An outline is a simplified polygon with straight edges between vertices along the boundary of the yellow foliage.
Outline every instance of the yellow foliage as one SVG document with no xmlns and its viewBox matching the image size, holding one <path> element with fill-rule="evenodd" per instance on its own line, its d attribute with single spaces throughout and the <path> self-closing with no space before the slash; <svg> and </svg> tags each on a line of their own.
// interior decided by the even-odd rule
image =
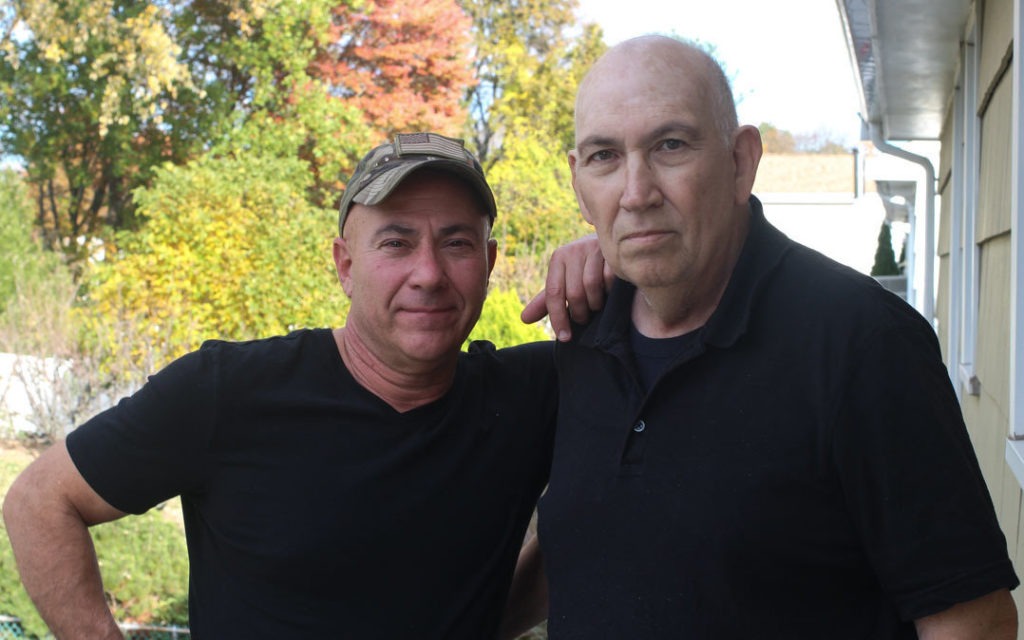
<svg viewBox="0 0 1024 640">
<path fill-rule="evenodd" d="M 20 5 L 20 21 L 32 32 L 45 59 L 52 63 L 64 63 L 87 54 L 95 42 L 104 42 L 105 48 L 90 66 L 90 77 L 95 81 L 106 81 L 99 120 L 101 136 L 105 136 L 112 124 L 126 122 L 130 115 L 148 116 L 154 113 L 153 105 L 164 91 L 174 96 L 179 85 L 194 88 L 188 67 L 178 60 L 181 50 L 164 26 L 165 10 L 154 4 L 147 4 L 135 15 L 122 19 L 115 13 L 113 0 L 75 0 L 59 3 L 48 0 L 24 0 Z M 125 84 L 133 87 L 132 101 L 128 107 L 119 97 Z M 125 108 L 134 110 L 126 114 Z"/>
<path fill-rule="evenodd" d="M 91 278 L 90 307 L 98 322 L 117 327 L 132 325 L 138 343 L 127 356 L 133 364 L 149 360 L 158 366 L 212 338 L 241 340 L 279 334 L 301 326 L 335 326 L 348 306 L 334 277 L 330 255 L 336 220 L 334 212 L 310 207 L 303 198 L 303 164 L 293 161 L 248 159 L 242 160 L 219 159 L 184 168 L 169 167 L 161 171 L 156 188 L 139 193 L 141 209 L 148 219 L 142 231 L 121 235 L 116 259 L 98 268 Z M 116 337 L 107 336 L 107 352 L 117 352 Z M 96 326 L 95 334 L 104 334 L 102 327 Z"/>
</svg>

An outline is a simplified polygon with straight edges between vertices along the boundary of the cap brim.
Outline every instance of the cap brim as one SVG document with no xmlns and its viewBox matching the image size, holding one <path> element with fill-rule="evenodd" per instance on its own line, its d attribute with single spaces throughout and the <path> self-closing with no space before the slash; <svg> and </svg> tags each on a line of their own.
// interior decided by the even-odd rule
<svg viewBox="0 0 1024 640">
<path fill-rule="evenodd" d="M 352 198 L 352 202 L 370 206 L 381 204 L 409 175 L 418 170 L 427 167 L 456 174 L 471 183 L 484 199 L 489 217 L 493 220 L 496 214 L 496 208 L 490 187 L 476 171 L 460 162 L 435 157 L 429 158 L 404 159 L 364 185 L 360 191 Z"/>
</svg>

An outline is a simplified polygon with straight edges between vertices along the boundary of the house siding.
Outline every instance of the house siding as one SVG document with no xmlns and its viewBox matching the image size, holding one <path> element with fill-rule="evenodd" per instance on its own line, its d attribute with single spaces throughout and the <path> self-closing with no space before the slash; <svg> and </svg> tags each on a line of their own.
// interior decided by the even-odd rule
<svg viewBox="0 0 1024 640">
<path fill-rule="evenodd" d="M 1010 231 L 1011 225 L 1011 140 L 1010 129 L 1012 125 L 1012 81 L 1008 74 L 1001 74 L 992 85 L 992 97 L 982 115 L 978 201 L 978 212 L 975 231 L 977 241 L 981 244 L 989 239 Z"/>
<path fill-rule="evenodd" d="M 1008 70 L 1012 50 L 1013 0 L 994 0 L 978 4 L 981 10 L 979 35 L 978 104 L 973 106 L 980 119 L 980 145 L 975 240 L 979 249 L 977 338 L 975 345 L 974 372 L 980 382 L 980 392 L 973 396 L 963 389 L 961 400 L 964 417 L 1018 574 L 1024 577 L 1024 539 L 1021 535 L 1022 489 L 1016 477 L 1005 461 L 1006 442 L 1009 431 L 1010 386 L 1009 381 L 1010 357 L 1007 347 L 1010 343 L 1011 235 L 1011 131 L 1013 117 L 1012 82 Z M 953 147 L 951 114 L 947 113 L 942 142 L 940 181 L 942 201 L 940 211 L 938 250 L 938 303 L 936 309 L 941 342 L 945 350 L 949 344 L 943 331 L 949 320 L 950 227 L 960 215 L 958 203 L 949 202 L 951 154 L 957 152 Z M 1024 590 L 1016 589 L 1014 595 L 1024 629 Z M 953 354 L 943 353 L 947 361 Z"/>
</svg>

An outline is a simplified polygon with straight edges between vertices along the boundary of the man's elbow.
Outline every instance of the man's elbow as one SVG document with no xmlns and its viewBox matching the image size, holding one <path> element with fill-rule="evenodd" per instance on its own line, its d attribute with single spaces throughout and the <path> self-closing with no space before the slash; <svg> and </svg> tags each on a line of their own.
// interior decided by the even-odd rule
<svg viewBox="0 0 1024 640">
<path fill-rule="evenodd" d="M 958 604 L 942 612 L 917 620 L 916 625 L 919 638 L 924 640 L 1013 640 L 1017 638 L 1018 622 L 1016 605 L 1008 589 L 1002 589 L 970 601 Z"/>
<path fill-rule="evenodd" d="M 1002 590 L 997 593 L 997 611 L 993 619 L 994 624 L 992 638 L 1015 640 L 1018 636 L 1018 612 L 1013 598 L 1008 590 Z"/>
</svg>

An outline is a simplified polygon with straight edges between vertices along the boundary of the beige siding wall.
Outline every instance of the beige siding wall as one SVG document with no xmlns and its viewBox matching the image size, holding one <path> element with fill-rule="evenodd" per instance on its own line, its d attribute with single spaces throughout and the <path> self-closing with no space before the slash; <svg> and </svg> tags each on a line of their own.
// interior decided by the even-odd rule
<svg viewBox="0 0 1024 640">
<path fill-rule="evenodd" d="M 1012 85 L 1010 77 L 1004 74 L 994 86 L 991 99 L 983 115 L 981 130 L 981 165 L 979 175 L 978 202 L 978 213 L 976 228 L 976 240 L 980 244 L 988 239 L 1010 231 L 1010 183 L 1011 167 Z"/>
<path fill-rule="evenodd" d="M 981 21 L 981 46 L 979 66 L 979 74 L 982 81 L 978 93 L 979 105 L 985 102 L 987 83 L 999 75 L 999 70 L 1009 62 L 1012 50 L 1013 0 L 986 0 L 981 3 L 983 14 Z"/>
<path fill-rule="evenodd" d="M 1011 249 L 1010 232 L 1011 217 L 1010 196 L 1012 101 L 1011 78 L 1006 74 L 1012 42 L 1012 0 L 989 0 L 982 3 L 978 113 L 981 117 L 978 204 L 975 232 L 980 254 L 978 269 L 980 279 L 977 342 L 975 346 L 975 372 L 981 383 L 980 396 L 963 395 L 962 403 L 965 420 L 1019 575 L 1024 576 L 1024 537 L 1020 536 L 1022 492 L 1016 478 L 1005 462 L 1005 447 L 1009 424 L 1009 309 Z M 1014 592 L 1020 614 L 1024 620 L 1024 592 L 1020 588 Z M 952 209 L 943 202 L 942 215 L 947 228 Z M 948 166 L 945 151 L 953 149 L 949 138 L 944 140 L 943 163 Z M 948 278 L 948 269 L 941 269 L 939 278 Z M 949 282 L 940 280 L 940 291 Z"/>
</svg>

